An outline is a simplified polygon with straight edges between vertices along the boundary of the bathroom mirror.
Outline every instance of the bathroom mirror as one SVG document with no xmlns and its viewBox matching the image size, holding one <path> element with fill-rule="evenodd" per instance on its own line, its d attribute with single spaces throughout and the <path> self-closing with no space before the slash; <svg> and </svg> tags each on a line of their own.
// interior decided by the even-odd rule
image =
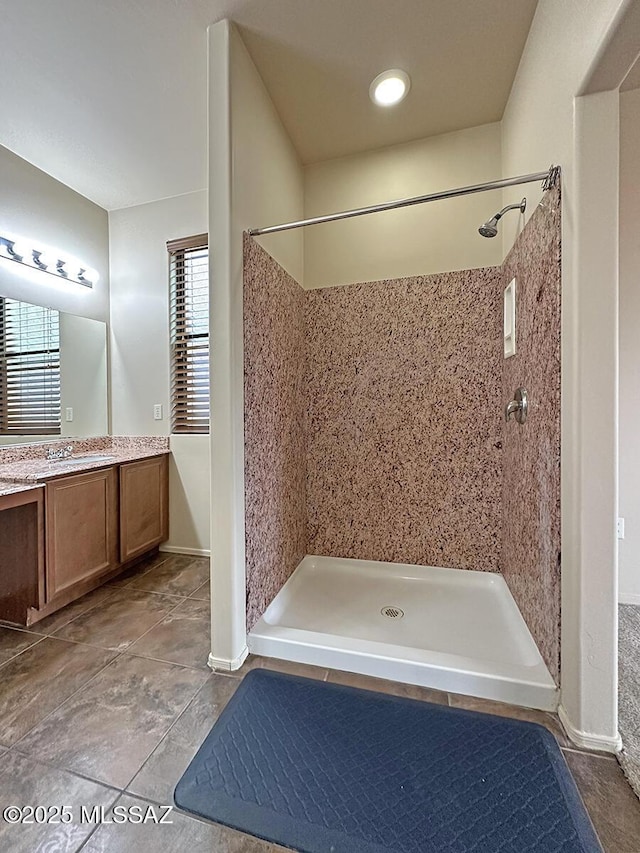
<svg viewBox="0 0 640 853">
<path fill-rule="evenodd" d="M 79 438 L 108 434 L 107 378 L 107 343 L 106 326 L 103 322 L 0 296 L 0 446 L 50 440 L 59 437 Z"/>
</svg>

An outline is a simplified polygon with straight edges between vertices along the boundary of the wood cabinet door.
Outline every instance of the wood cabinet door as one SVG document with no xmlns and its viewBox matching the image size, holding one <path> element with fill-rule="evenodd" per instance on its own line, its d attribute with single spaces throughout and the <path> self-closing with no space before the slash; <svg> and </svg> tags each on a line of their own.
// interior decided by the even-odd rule
<svg viewBox="0 0 640 853">
<path fill-rule="evenodd" d="M 75 584 L 107 572 L 118 564 L 117 505 L 117 469 L 113 467 L 65 477 L 47 482 L 46 490 L 46 544 L 47 600 L 51 600 Z"/>
<path fill-rule="evenodd" d="M 123 463 L 120 467 L 120 558 L 123 563 L 155 547 L 168 538 L 168 459 L 166 455 L 129 463 Z"/>
</svg>

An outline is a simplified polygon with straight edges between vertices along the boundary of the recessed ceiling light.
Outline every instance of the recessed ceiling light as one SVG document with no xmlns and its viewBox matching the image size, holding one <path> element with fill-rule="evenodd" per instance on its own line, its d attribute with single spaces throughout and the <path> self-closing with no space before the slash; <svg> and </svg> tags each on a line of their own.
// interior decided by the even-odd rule
<svg viewBox="0 0 640 853">
<path fill-rule="evenodd" d="M 407 73 L 399 69 L 390 69 L 378 75 L 372 82 L 370 86 L 369 92 L 371 100 L 376 104 L 382 106 L 392 106 L 402 101 L 406 96 L 410 88 L 410 79 Z"/>
</svg>

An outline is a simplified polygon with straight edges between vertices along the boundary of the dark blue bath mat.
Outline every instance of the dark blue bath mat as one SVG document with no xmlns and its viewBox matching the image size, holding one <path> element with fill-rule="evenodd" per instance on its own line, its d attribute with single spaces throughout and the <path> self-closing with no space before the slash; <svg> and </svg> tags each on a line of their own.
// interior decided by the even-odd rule
<svg viewBox="0 0 640 853">
<path fill-rule="evenodd" d="M 564 759 L 552 735 L 538 725 L 256 669 L 244 679 L 176 787 L 175 802 L 182 809 L 304 853 L 549 853 L 602 853 Z"/>
</svg>

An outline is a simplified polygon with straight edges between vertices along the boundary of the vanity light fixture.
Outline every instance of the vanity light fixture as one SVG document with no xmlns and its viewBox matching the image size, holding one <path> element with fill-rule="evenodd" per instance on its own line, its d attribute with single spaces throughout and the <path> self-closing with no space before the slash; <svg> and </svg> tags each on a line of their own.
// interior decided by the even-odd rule
<svg viewBox="0 0 640 853">
<path fill-rule="evenodd" d="M 395 105 L 399 103 L 405 98 L 409 91 L 411 83 L 409 76 L 406 72 L 400 69 L 390 69 L 376 76 L 370 85 L 369 92 L 371 100 L 377 105 L 386 107 Z"/>
<path fill-rule="evenodd" d="M 64 280 L 91 287 L 98 281 L 99 275 L 95 270 L 72 258 L 64 255 L 57 250 L 44 247 L 39 248 L 31 244 L 22 238 L 12 238 L 0 236 L 0 257 L 53 275 Z"/>
</svg>

